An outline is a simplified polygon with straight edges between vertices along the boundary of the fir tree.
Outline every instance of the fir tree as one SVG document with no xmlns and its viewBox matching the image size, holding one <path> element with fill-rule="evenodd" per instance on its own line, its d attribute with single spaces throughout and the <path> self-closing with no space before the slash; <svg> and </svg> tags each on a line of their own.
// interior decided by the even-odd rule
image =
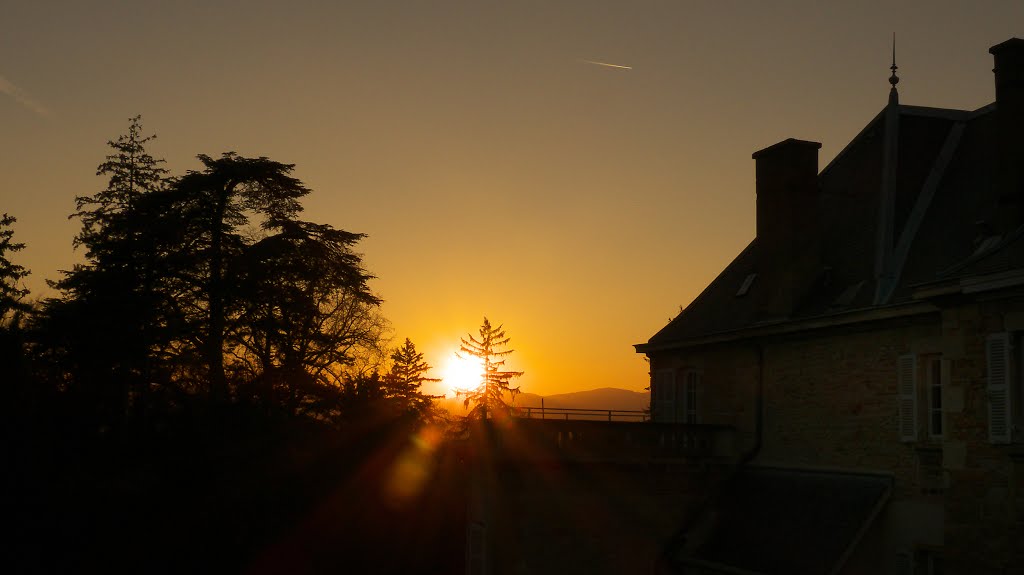
<svg viewBox="0 0 1024 575">
<path fill-rule="evenodd" d="M 129 132 L 108 143 L 113 152 L 97 167 L 97 175 L 108 177 L 108 183 L 106 188 L 93 196 L 76 196 L 76 212 L 70 217 L 78 217 L 82 223 L 82 229 L 75 239 L 75 246 L 82 245 L 87 249 L 87 257 L 94 259 L 104 253 L 104 247 L 125 238 L 115 224 L 121 215 L 130 209 L 141 194 L 165 189 L 167 182 L 167 170 L 161 167 L 165 160 L 153 158 L 146 150 L 146 145 L 156 139 L 155 135 L 142 137 L 141 115 L 130 118 Z"/>
<path fill-rule="evenodd" d="M 494 415 L 506 415 L 511 411 L 503 398 L 508 393 L 513 399 L 519 392 L 519 387 L 510 387 L 511 380 L 521 376 L 524 372 L 508 371 L 503 370 L 505 362 L 503 358 L 511 354 L 514 350 L 505 348 L 510 342 L 511 338 L 506 335 L 502 325 L 493 327 L 485 316 L 479 331 L 479 340 L 471 334 L 461 340 L 460 351 L 481 361 L 483 372 L 481 385 L 473 390 L 458 392 L 466 397 L 464 406 L 474 405 L 468 417 L 486 419 L 489 411 Z"/>
<path fill-rule="evenodd" d="M 385 388 L 388 397 L 397 403 L 400 409 L 424 416 L 428 415 L 433 409 L 432 399 L 442 396 L 425 395 L 421 389 L 424 383 L 441 381 L 440 379 L 427 377 L 426 373 L 432 369 L 410 339 L 406 338 L 402 346 L 395 349 L 391 356 L 393 362 L 390 370 L 385 379 Z"/>
<path fill-rule="evenodd" d="M 13 263 L 8 258 L 8 253 L 16 252 L 24 248 L 24 243 L 13 243 L 13 231 L 10 227 L 17 219 L 5 213 L 0 216 L 0 323 L 11 311 L 23 311 L 28 308 L 21 300 L 29 293 L 27 289 L 20 286 L 20 281 L 30 273 L 21 266 Z"/>
<path fill-rule="evenodd" d="M 141 115 L 129 119 L 128 133 L 108 142 L 110 151 L 95 173 L 108 179 L 106 187 L 92 196 L 76 196 L 76 211 L 69 217 L 79 219 L 82 226 L 73 244 L 85 248 L 85 262 L 64 273 L 60 281 L 50 284 L 62 291 L 62 298 L 47 300 L 41 319 L 51 337 L 51 346 L 61 357 L 61 362 L 75 384 L 101 404 L 110 417 L 122 417 L 130 403 L 143 410 L 154 379 L 157 359 L 169 345 L 165 327 L 173 322 L 168 320 L 169 295 L 160 290 L 160 278 L 166 271 L 166 254 L 175 252 L 177 245 L 159 245 L 161 221 L 147 206 L 166 189 L 168 181 L 162 160 L 154 159 L 145 148 L 156 136 L 142 136 Z"/>
</svg>

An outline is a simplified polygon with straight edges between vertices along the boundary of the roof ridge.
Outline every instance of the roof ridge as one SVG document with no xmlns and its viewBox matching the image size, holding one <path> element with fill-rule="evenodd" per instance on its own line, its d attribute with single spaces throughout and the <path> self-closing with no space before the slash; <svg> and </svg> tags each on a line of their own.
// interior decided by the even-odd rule
<svg viewBox="0 0 1024 575">
<path fill-rule="evenodd" d="M 920 191 L 900 234 L 892 253 L 893 264 L 892 281 L 883 298 L 884 303 L 890 301 L 900 281 L 909 252 L 927 212 L 933 200 L 958 147 L 965 128 L 965 122 L 958 121 L 953 124 L 941 148 L 934 158 L 927 177 Z"/>
</svg>

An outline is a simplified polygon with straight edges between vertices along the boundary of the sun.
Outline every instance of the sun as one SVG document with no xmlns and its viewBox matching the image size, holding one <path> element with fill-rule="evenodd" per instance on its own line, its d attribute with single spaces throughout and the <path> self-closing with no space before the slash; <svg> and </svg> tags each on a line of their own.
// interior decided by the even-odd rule
<svg viewBox="0 0 1024 575">
<path fill-rule="evenodd" d="M 448 395 L 454 397 L 457 391 L 475 389 L 480 386 L 482 380 L 483 368 L 482 364 L 477 358 L 461 356 L 452 353 L 449 357 L 443 370 L 442 381 L 448 391 Z"/>
</svg>

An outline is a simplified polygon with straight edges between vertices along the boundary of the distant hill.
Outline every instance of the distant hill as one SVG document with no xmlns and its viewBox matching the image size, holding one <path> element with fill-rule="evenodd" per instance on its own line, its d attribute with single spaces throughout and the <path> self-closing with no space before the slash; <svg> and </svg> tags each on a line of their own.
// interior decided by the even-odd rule
<svg viewBox="0 0 1024 575">
<path fill-rule="evenodd" d="M 588 409 L 635 410 L 647 409 L 650 397 L 648 392 L 639 392 L 615 388 L 601 388 L 592 390 L 544 396 L 544 407 L 559 408 Z M 520 394 L 515 404 L 525 407 L 540 407 L 540 396 L 531 394 Z"/>
<path fill-rule="evenodd" d="M 633 391 L 615 388 L 601 388 L 592 390 L 544 396 L 531 393 L 521 393 L 516 396 L 514 405 L 518 407 L 540 407 L 542 397 L 546 408 L 555 408 L 621 410 L 641 411 L 647 408 L 649 404 L 649 393 Z M 455 415 L 465 415 L 467 411 L 463 406 L 463 399 L 447 398 L 438 402 Z"/>
</svg>

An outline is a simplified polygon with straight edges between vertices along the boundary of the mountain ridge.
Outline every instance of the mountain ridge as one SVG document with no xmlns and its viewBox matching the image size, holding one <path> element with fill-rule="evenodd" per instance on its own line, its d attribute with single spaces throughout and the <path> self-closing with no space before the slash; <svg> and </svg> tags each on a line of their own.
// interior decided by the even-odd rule
<svg viewBox="0 0 1024 575">
<path fill-rule="evenodd" d="M 598 389 L 555 394 L 545 396 L 527 392 L 521 392 L 512 400 L 505 400 L 516 407 L 540 408 L 542 404 L 546 408 L 641 411 L 647 409 L 649 405 L 649 393 L 609 387 L 596 388 Z M 464 398 L 447 398 L 438 401 L 454 415 L 464 415 L 468 410 L 463 407 Z"/>
</svg>

